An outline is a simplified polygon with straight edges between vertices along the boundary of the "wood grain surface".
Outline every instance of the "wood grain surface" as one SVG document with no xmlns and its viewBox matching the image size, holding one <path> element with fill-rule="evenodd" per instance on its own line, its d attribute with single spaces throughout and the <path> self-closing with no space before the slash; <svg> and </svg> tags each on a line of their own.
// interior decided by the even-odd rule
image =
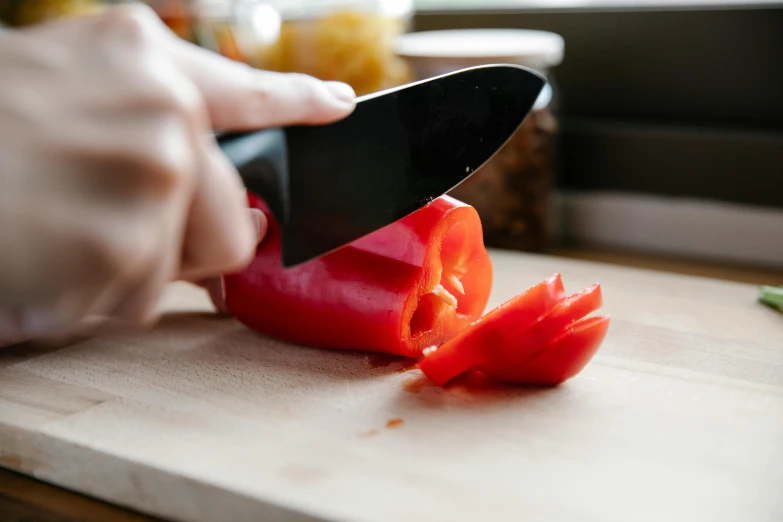
<svg viewBox="0 0 783 522">
<path fill-rule="evenodd" d="M 4 522 L 148 522 L 165 522 L 161 519 L 140 514 L 36 480 L 24 475 L 4 469 L 0 469 L 0 519 Z"/>
<path fill-rule="evenodd" d="M 431 520 L 780 521 L 783 515 L 783 316 L 756 303 L 756 286 L 540 256 L 493 252 L 496 274 L 491 307 L 558 270 L 570 292 L 600 281 L 613 322 L 604 347 L 580 376 L 555 389 L 496 387 L 465 379 L 443 390 L 432 386 L 405 360 L 352 352 L 325 351 L 285 345 L 252 332 L 232 320 L 215 316 L 202 292 L 186 285 L 173 285 L 163 304 L 169 313 L 157 328 L 145 334 L 106 334 L 66 345 L 27 345 L 0 352 L 0 465 L 58 485 L 161 518 L 192 521 L 237 520 L 419 521 Z"/>
</svg>

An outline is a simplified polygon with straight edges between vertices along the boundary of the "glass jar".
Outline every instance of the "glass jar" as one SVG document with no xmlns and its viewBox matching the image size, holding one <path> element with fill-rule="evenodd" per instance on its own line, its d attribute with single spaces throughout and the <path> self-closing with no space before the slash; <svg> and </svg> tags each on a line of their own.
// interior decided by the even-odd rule
<svg viewBox="0 0 783 522">
<path fill-rule="evenodd" d="M 519 129 L 499 152 L 470 178 L 450 192 L 452 196 L 475 207 L 481 218 L 486 246 L 524 251 L 542 251 L 547 248 L 554 234 L 551 209 L 556 177 L 556 139 L 558 126 L 551 69 L 562 61 L 564 49 L 564 39 L 555 33 L 524 30 L 484 29 L 478 30 L 454 30 L 412 33 L 399 37 L 396 49 L 409 63 L 419 80 L 469 67 L 493 63 L 511 63 L 529 67 L 546 76 L 549 81 L 536 102 L 534 107 Z"/>
<path fill-rule="evenodd" d="M 324 80 L 337 80 L 350 84 L 360 96 L 406 83 L 412 78 L 408 64 L 394 53 L 395 38 L 408 30 L 412 13 L 412 0 L 148 0 L 168 26 L 183 38 L 232 58 L 262 69 L 308 74 Z"/>
<path fill-rule="evenodd" d="M 10 0 L 5 2 L 0 1 L 0 19 L 9 25 L 21 27 L 32 25 L 63 17 L 87 15 L 97 12 L 101 5 L 101 0 Z"/>
<path fill-rule="evenodd" d="M 412 0 L 281 0 L 276 4 L 281 20 L 279 32 L 276 39 L 267 37 L 255 56 L 254 65 L 260 68 L 284 72 L 296 72 L 308 74 L 324 80 L 342 81 L 352 86 L 359 96 L 407 83 L 413 78 L 406 62 L 396 55 L 394 45 L 397 37 L 408 30 L 412 13 Z"/>
<path fill-rule="evenodd" d="M 250 14 L 258 2 L 245 0 L 145 0 L 156 12 L 165 24 L 177 35 L 181 38 L 235 60 L 248 63 L 254 41 Z"/>
</svg>

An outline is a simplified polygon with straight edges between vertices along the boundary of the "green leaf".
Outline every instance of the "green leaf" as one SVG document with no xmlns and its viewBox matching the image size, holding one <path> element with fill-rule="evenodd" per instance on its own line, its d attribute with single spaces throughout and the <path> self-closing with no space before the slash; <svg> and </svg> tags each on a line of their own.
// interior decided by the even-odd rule
<svg viewBox="0 0 783 522">
<path fill-rule="evenodd" d="M 759 298 L 760 302 L 777 309 L 783 313 L 783 287 L 765 286 L 761 286 L 761 293 Z"/>
</svg>

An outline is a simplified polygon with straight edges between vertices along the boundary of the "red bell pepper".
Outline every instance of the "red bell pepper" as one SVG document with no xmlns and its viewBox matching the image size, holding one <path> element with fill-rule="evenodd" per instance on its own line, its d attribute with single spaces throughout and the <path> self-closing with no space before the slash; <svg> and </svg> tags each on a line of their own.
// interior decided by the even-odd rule
<svg viewBox="0 0 783 522">
<path fill-rule="evenodd" d="M 602 305 L 601 286 L 595 285 L 567 298 L 560 275 L 556 274 L 480 317 L 489 298 L 493 269 L 483 242 L 480 219 L 475 209 L 449 197 L 442 197 L 401 220 L 333 252 L 292 269 L 281 268 L 280 235 L 277 223 L 261 200 L 251 194 L 250 205 L 261 210 L 270 218 L 267 236 L 258 248 L 255 259 L 244 271 L 225 278 L 225 297 L 228 310 L 247 326 L 278 339 L 314 347 L 355 349 L 389 353 L 416 358 L 423 356 L 418 365 L 431 381 L 442 386 L 471 367 L 504 382 L 554 385 L 574 376 L 587 364 L 604 339 L 609 325 L 609 316 L 585 317 Z"/>
<path fill-rule="evenodd" d="M 577 374 L 589 361 L 604 339 L 608 328 L 609 316 L 584 317 L 602 306 L 601 286 L 594 285 L 566 299 L 560 275 L 556 274 L 491 311 L 466 330 L 437 348 L 425 352 L 425 357 L 418 365 L 425 375 L 436 384 L 443 385 L 472 367 L 500 381 L 527 384 L 557 384 Z"/>
<path fill-rule="evenodd" d="M 226 307 L 237 319 L 253 329 L 282 340 L 314 347 L 356 349 L 419 357 L 425 347 L 441 344 L 465 328 L 482 314 L 488 300 L 492 279 L 491 261 L 484 246 L 480 219 L 475 209 L 449 197 L 438 198 L 418 211 L 383 229 L 319 258 L 287 270 L 282 269 L 279 227 L 262 201 L 251 194 L 250 205 L 263 211 L 270 220 L 267 235 L 257 249 L 256 257 L 244 271 L 225 277 Z"/>
</svg>

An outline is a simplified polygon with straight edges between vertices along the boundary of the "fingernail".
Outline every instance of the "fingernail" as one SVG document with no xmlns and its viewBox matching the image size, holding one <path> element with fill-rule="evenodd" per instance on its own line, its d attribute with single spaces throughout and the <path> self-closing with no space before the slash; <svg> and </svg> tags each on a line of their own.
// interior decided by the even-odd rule
<svg viewBox="0 0 783 522">
<path fill-rule="evenodd" d="M 0 310 L 0 347 L 2 347 L 28 340 L 29 336 L 21 331 L 18 318 L 18 314 L 14 312 L 4 310 Z"/>
<path fill-rule="evenodd" d="M 356 96 L 354 89 L 350 85 L 341 82 L 329 81 L 330 82 L 325 82 L 332 95 L 342 102 L 351 103 L 355 100 Z"/>
<path fill-rule="evenodd" d="M 19 322 L 20 329 L 27 335 L 33 337 L 46 335 L 54 332 L 62 326 L 62 320 L 59 314 L 51 310 L 43 309 L 27 309 L 20 313 Z"/>
<path fill-rule="evenodd" d="M 251 216 L 251 220 L 253 224 L 256 235 L 256 240 L 259 244 L 262 241 L 266 234 L 268 227 L 268 222 L 266 217 L 264 213 L 258 209 L 250 209 Z"/>
<path fill-rule="evenodd" d="M 222 277 L 216 277 L 203 282 L 202 285 L 207 291 L 213 304 L 215 307 L 217 312 L 221 314 L 228 314 L 229 312 L 225 302 L 225 290 Z"/>
</svg>

